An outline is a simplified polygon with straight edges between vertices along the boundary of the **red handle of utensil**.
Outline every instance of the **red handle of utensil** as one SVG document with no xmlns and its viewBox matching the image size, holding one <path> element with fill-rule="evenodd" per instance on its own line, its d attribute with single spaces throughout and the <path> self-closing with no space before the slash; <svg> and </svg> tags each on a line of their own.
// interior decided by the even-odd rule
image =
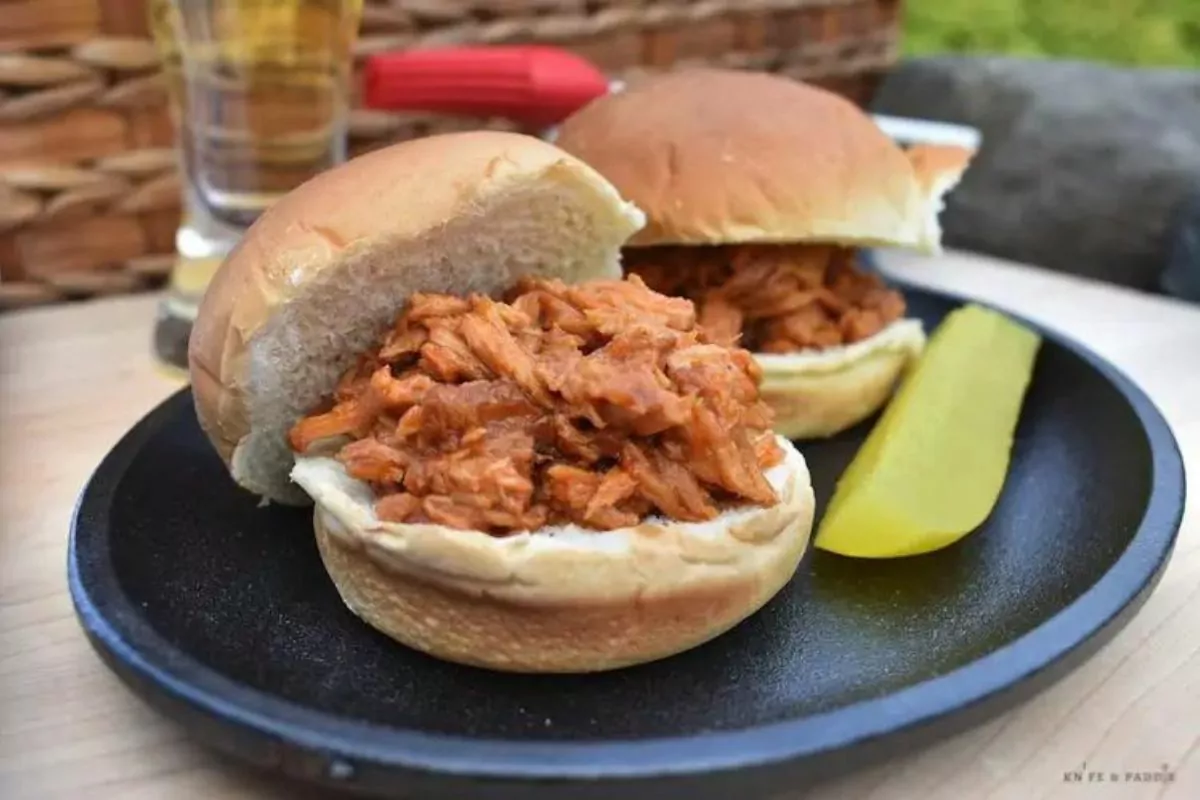
<svg viewBox="0 0 1200 800">
<path fill-rule="evenodd" d="M 429 111 L 472 116 L 498 116 L 536 125 L 549 125 L 560 121 L 589 101 L 610 91 L 608 81 L 595 66 L 568 51 L 546 46 L 499 46 L 418 50 L 374 55 L 366 61 L 364 73 L 364 104 L 369 108 L 400 111 Z"/>
</svg>

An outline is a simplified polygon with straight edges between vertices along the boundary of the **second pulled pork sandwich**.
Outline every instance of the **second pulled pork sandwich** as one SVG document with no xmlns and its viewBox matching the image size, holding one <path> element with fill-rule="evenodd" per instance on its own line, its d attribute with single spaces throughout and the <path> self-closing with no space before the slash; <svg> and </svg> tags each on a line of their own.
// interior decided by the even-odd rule
<svg viewBox="0 0 1200 800">
<path fill-rule="evenodd" d="M 855 249 L 864 246 L 894 246 L 935 253 L 941 245 L 938 218 L 944 195 L 958 182 L 973 153 L 962 148 L 922 146 L 905 151 L 888 138 L 861 109 L 835 94 L 782 77 L 750 72 L 695 68 L 652 78 L 629 89 L 594 100 L 563 123 L 555 144 L 593 166 L 648 216 L 647 225 L 630 239 L 624 253 L 625 271 L 641 276 L 651 289 L 695 301 L 701 323 L 718 342 L 733 343 L 754 352 L 764 372 L 763 397 L 776 410 L 776 431 L 793 439 L 831 435 L 864 419 L 886 402 L 907 364 L 921 352 L 926 339 L 920 321 L 906 318 L 904 296 L 858 266 Z"/>
<path fill-rule="evenodd" d="M 621 278 L 619 247 L 645 218 L 590 167 L 538 139 L 513 134 L 473 133 L 427 138 L 385 148 L 324 173 L 284 197 L 259 219 L 213 279 L 192 332 L 190 362 L 198 418 L 239 484 L 273 501 L 315 502 L 314 523 L 322 561 L 348 608 L 383 634 L 437 657 L 505 671 L 593 672 L 662 658 L 714 638 L 757 610 L 789 581 L 807 547 L 814 498 L 805 461 L 789 442 L 773 433 L 771 412 L 758 396 L 759 371 L 748 351 L 715 342 L 698 324 L 692 302 L 652 292 L 638 277 Z"/>
</svg>

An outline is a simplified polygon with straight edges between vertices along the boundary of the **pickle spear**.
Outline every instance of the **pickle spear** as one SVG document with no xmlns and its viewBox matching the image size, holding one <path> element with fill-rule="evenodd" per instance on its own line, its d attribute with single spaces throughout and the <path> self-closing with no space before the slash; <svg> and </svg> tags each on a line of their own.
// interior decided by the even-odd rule
<svg viewBox="0 0 1200 800">
<path fill-rule="evenodd" d="M 1013 437 L 1041 337 L 998 312 L 969 304 L 951 313 L 933 334 L 925 350 L 840 480 L 815 537 L 815 547 L 846 556 L 877 558 L 912 556 L 947 547 L 978 527 L 991 512 L 1001 492 L 1010 461 Z"/>
</svg>

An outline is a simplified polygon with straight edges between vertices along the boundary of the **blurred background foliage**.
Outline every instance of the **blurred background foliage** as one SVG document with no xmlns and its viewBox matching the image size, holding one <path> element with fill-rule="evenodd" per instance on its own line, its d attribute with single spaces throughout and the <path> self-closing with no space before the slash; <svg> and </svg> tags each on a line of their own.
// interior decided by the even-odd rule
<svg viewBox="0 0 1200 800">
<path fill-rule="evenodd" d="M 911 55 L 946 53 L 1001 54 L 1095 60 L 1121 64 L 1200 68 L 1200 0 L 906 0 L 905 49 Z"/>
</svg>

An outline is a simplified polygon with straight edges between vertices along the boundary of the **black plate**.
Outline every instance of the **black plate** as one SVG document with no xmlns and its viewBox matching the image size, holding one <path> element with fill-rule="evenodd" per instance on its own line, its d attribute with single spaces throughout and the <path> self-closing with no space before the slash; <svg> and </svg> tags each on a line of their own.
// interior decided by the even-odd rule
<svg viewBox="0 0 1200 800">
<path fill-rule="evenodd" d="M 319 561 L 306 512 L 259 505 L 234 487 L 196 425 L 188 393 L 177 394 L 139 423 L 106 458 L 81 496 L 69 554 L 71 590 L 84 628 L 103 659 L 134 691 L 210 744 L 236 757 L 295 776 L 351 788 L 419 797 L 611 797 L 615 789 L 696 800 L 757 795 L 799 785 L 957 731 L 1025 698 L 1081 662 L 1126 622 L 1154 586 L 1171 550 L 1184 504 L 1184 469 L 1170 430 L 1145 395 L 1114 369 L 1075 343 L 1047 334 L 1018 431 L 1013 464 L 1001 501 L 984 527 L 950 549 L 918 558 L 883 562 L 855 561 L 817 552 L 805 560 L 795 580 L 758 615 L 706 646 L 656 664 L 592 677 L 503 676 L 438 662 L 393 643 L 359 623 L 341 604 Z M 864 426 L 830 441 L 804 446 L 819 498 L 826 498 L 866 432 Z M 960 301 L 911 288 L 910 307 L 932 327 Z"/>
</svg>

